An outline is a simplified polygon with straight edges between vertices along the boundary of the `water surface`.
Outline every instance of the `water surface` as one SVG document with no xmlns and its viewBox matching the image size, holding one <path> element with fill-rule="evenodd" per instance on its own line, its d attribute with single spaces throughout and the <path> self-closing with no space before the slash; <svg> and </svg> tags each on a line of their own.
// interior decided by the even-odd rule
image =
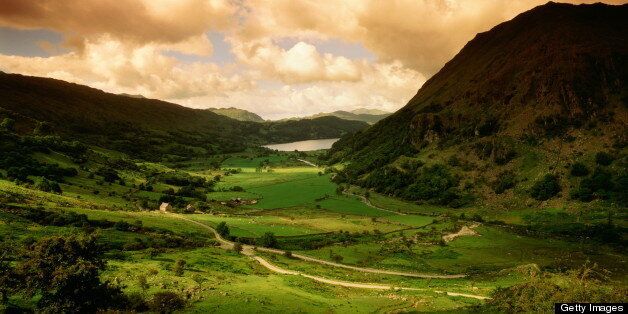
<svg viewBox="0 0 628 314">
<path fill-rule="evenodd" d="M 301 151 L 310 151 L 323 149 L 327 149 L 331 148 L 332 144 L 338 140 L 338 137 L 333 139 L 327 139 L 311 140 L 301 141 L 286 143 L 274 144 L 264 145 L 264 147 L 275 150 L 282 151 L 292 151 L 296 150 Z"/>
</svg>

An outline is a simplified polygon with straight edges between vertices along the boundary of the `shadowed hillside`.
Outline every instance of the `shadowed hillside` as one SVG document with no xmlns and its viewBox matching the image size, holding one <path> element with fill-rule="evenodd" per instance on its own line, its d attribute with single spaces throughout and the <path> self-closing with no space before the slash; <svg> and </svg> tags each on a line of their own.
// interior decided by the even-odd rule
<svg viewBox="0 0 628 314">
<path fill-rule="evenodd" d="M 383 190 L 393 184 L 376 178 L 399 172 L 409 177 L 387 192 L 417 200 L 429 200 L 447 203 L 464 195 L 480 195 L 484 198 L 494 197 L 490 182 L 497 182 L 501 171 L 510 171 L 513 183 L 508 188 L 518 185 L 514 182 L 539 180 L 545 172 L 556 176 L 563 191 L 580 182 L 574 180 L 566 181 L 566 168 L 580 159 L 591 162 L 596 152 L 607 151 L 617 159 L 625 157 L 628 90 L 626 86 L 628 75 L 628 5 L 614 6 L 600 4 L 576 6 L 551 2 L 527 12 L 484 33 L 480 33 L 420 89 L 404 108 L 366 130 L 344 138 L 335 144 L 330 155 L 333 161 L 345 160 L 352 162 L 344 174 L 349 181 Z M 451 176 L 440 190 L 456 189 L 448 196 L 436 192 L 426 194 L 418 185 L 422 174 L 421 166 L 406 166 L 412 162 L 450 164 L 443 167 Z M 525 182 L 519 191 L 524 194 L 531 185 Z M 464 192 L 463 181 L 475 187 Z M 618 160 L 615 166 L 625 170 L 625 164 Z"/>
<path fill-rule="evenodd" d="M 365 123 L 334 118 L 317 119 L 297 122 L 275 123 L 260 123 L 239 121 L 205 110 L 192 109 L 159 100 L 129 97 L 107 93 L 96 89 L 52 79 L 0 73 L 0 116 L 10 117 L 17 121 L 17 130 L 25 133 L 37 128 L 41 124 L 45 125 L 46 132 L 129 153 L 139 157 L 150 158 L 155 154 L 189 155 L 239 151 L 248 146 L 273 142 L 292 141 L 322 138 L 332 138 L 364 128 Z"/>
</svg>

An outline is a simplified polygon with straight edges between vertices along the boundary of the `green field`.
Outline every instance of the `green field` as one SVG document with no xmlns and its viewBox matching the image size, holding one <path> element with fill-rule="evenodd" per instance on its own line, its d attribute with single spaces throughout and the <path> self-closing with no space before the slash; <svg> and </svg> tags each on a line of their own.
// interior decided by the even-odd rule
<svg viewBox="0 0 628 314">
<path fill-rule="evenodd" d="M 175 291 L 186 298 L 188 312 L 286 312 L 361 312 L 460 311 L 484 302 L 471 298 L 447 295 L 442 291 L 487 296 L 498 287 L 509 286 L 529 280 L 519 269 L 535 268 L 550 269 L 576 268 L 589 261 L 609 270 L 617 280 L 623 280 L 625 263 L 613 257 L 618 253 L 615 248 L 597 243 L 517 234 L 508 226 L 524 226 L 529 216 L 543 214 L 562 215 L 563 209 L 538 211 L 524 208 L 500 212 L 479 208 L 468 208 L 469 218 L 475 213 L 510 225 L 483 223 L 473 230 L 478 234 L 459 237 L 444 244 L 441 237 L 475 224 L 452 209 L 430 205 L 413 203 L 346 185 L 340 188 L 319 168 L 307 166 L 288 153 L 276 155 L 233 155 L 171 163 L 137 163 L 138 168 L 118 171 L 125 182 L 105 182 L 88 168 L 61 183 L 62 194 L 40 191 L 27 184 L 20 184 L 0 179 L 0 199 L 12 209 L 0 211 L 0 233 L 5 241 L 24 243 L 53 235 L 66 235 L 97 232 L 100 244 L 105 244 L 108 266 L 102 277 L 124 287 L 125 293 L 137 293 L 146 297 L 161 291 Z M 203 226 L 181 219 L 181 216 L 214 228 L 223 222 L 228 226 L 230 239 L 254 244 L 266 234 L 271 233 L 277 238 L 279 247 L 284 246 L 293 252 L 348 265 L 386 270 L 435 274 L 467 274 L 465 279 L 419 279 L 393 275 L 368 273 L 299 260 L 262 252 L 257 253 L 278 267 L 334 280 L 391 285 L 419 289 L 415 291 L 385 291 L 333 286 L 300 276 L 277 274 L 263 267 L 250 257 L 214 247 L 213 234 Z M 181 196 L 175 206 L 180 216 L 156 211 L 159 199 L 185 188 L 174 181 L 164 182 L 161 175 L 178 173 L 185 178 L 203 178 L 217 181 L 192 189 L 197 194 Z M 85 215 L 91 224 L 108 220 L 107 227 L 90 228 L 57 220 L 38 222 L 18 213 L 36 208 L 62 215 L 73 213 Z M 79 167 L 63 154 L 37 154 L 36 158 L 42 162 Z M 183 274 L 176 275 L 172 269 L 177 260 L 186 260 Z M 193 213 L 182 213 L 187 203 L 204 208 Z M 591 212 L 587 216 L 590 221 L 604 220 Z M 13 300 L 27 305 L 30 301 L 17 298 Z M 368 195 L 368 202 L 358 195 Z M 91 168 L 100 167 L 94 160 Z M 105 156 L 111 152 L 97 151 Z M 221 160 L 220 168 L 214 165 Z"/>
</svg>

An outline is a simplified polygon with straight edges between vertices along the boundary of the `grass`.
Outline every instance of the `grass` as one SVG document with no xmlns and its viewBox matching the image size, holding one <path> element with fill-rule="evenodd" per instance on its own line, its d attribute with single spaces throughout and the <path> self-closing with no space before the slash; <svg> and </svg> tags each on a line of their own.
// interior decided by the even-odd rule
<svg viewBox="0 0 628 314">
<path fill-rule="evenodd" d="M 436 244 L 442 235 L 461 226 L 443 214 L 458 213 L 451 209 L 413 203 L 371 192 L 369 198 L 373 205 L 393 212 L 373 208 L 355 196 L 336 195 L 337 185 L 330 181 L 330 175 L 318 175 L 320 169 L 306 166 L 291 159 L 288 152 L 261 157 L 249 154 L 227 156 L 220 168 L 243 170 L 226 176 L 223 170 L 210 169 L 217 159 L 211 158 L 168 164 L 143 162 L 138 164 L 142 171 L 120 171 L 127 184 L 103 184 L 83 170 L 62 184 L 63 195 L 44 192 L 0 179 L 0 199 L 16 206 L 43 206 L 46 210 L 69 211 L 85 214 L 91 219 L 134 222 L 140 220 L 145 227 L 157 228 L 195 239 L 213 237 L 206 228 L 159 212 L 137 211 L 137 197 L 155 202 L 163 195 L 159 193 L 168 187 L 181 188 L 154 182 L 154 192 L 140 191 L 131 186 L 147 181 L 146 173 L 178 170 L 209 178 L 222 174 L 215 192 L 206 193 L 209 200 L 225 201 L 234 198 L 257 199 L 259 203 L 231 208 L 210 202 L 213 214 L 191 214 L 187 217 L 211 226 L 225 221 L 235 237 L 257 238 L 270 231 L 279 237 L 315 238 L 314 234 L 343 231 L 361 235 L 356 242 L 336 243 L 302 253 L 328 260 L 338 254 L 345 264 L 404 271 L 436 273 L 468 273 L 470 277 L 457 280 L 421 280 L 387 275 L 369 274 L 329 267 L 273 255 L 265 257 L 278 266 L 330 278 L 351 281 L 384 283 L 426 289 L 420 292 L 378 291 L 333 287 L 298 276 L 282 276 L 271 273 L 248 257 L 212 247 L 189 249 L 168 249 L 151 258 L 146 251 L 109 251 L 109 268 L 104 277 L 124 286 L 127 292 L 137 292 L 147 296 L 159 291 L 171 290 L 190 297 L 189 312 L 384 312 L 425 311 L 457 311 L 478 301 L 434 293 L 438 290 L 488 295 L 495 287 L 508 286 L 527 279 L 512 269 L 522 265 L 534 264 L 551 269 L 580 266 L 589 259 L 623 278 L 625 269 L 621 252 L 599 244 L 523 236 L 486 224 L 475 229 L 480 236 L 465 236 L 443 245 Z M 81 228 L 44 226 L 17 218 L 0 209 L 0 237 L 17 241 L 51 235 L 83 232 Z M 482 209 L 465 210 L 465 215 L 478 212 L 488 219 L 497 219 L 512 224 L 523 224 L 524 215 L 539 212 L 535 207 L 515 210 L 489 211 Z M 103 242 L 117 247 L 147 235 L 110 229 L 99 230 Z M 39 154 L 35 156 L 39 161 L 76 167 L 70 159 L 60 154 Z M 177 259 L 187 260 L 184 276 L 177 276 L 170 270 Z M 605 219 L 604 212 L 590 210 L 583 216 L 586 221 Z M 409 249 L 396 250 L 402 235 L 407 239 L 418 239 Z M 255 168 L 267 159 L 272 171 L 255 172 Z M 535 168 L 536 158 L 530 154 L 522 159 L 531 169 Z M 145 274 L 149 287 L 144 290 L 139 286 L 137 278 Z M 118 158 L 123 156 L 101 149 L 98 153 Z M 228 191 L 235 186 L 244 187 L 244 192 Z M 543 210 L 550 212 L 567 211 L 557 207 Z M 372 236 L 375 230 L 385 233 L 379 238 Z M 363 194 L 364 190 L 353 187 L 352 193 Z M 621 220 L 625 215 L 618 213 L 616 219 Z"/>
</svg>

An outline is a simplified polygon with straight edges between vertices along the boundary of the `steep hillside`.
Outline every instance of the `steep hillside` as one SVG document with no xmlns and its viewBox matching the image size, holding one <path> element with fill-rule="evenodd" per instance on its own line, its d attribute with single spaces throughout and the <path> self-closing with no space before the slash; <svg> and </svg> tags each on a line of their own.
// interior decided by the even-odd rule
<svg viewBox="0 0 628 314">
<path fill-rule="evenodd" d="M 143 158 L 160 158 L 164 155 L 186 156 L 238 151 L 248 146 L 281 141 L 292 141 L 339 136 L 365 128 L 366 124 L 337 119 L 333 124 L 326 119 L 289 123 L 260 123 L 239 121 L 205 110 L 192 109 L 159 100 L 130 97 L 112 94 L 88 87 L 52 79 L 0 73 L 0 118 L 9 117 L 16 121 L 16 129 L 23 134 L 35 130 L 42 134 L 57 134 L 69 139 L 75 139 L 90 144 L 125 152 Z"/>
<path fill-rule="evenodd" d="M 512 200 L 513 192 L 495 191 L 495 186 L 505 177 L 509 177 L 506 190 L 516 187 L 513 194 L 521 199 L 532 194 L 533 182 L 540 182 L 545 174 L 555 176 L 559 192 L 551 195 L 566 198 L 581 185 L 580 179 L 570 178 L 568 171 L 572 164 L 581 161 L 593 171 L 593 154 L 604 151 L 618 160 L 612 165 L 625 180 L 625 149 L 628 120 L 627 104 L 628 98 L 628 5 L 612 6 L 602 4 L 576 5 L 550 3 L 526 12 L 484 33 L 480 33 L 420 89 L 404 108 L 366 130 L 353 136 L 346 137 L 334 145 L 330 157 L 332 161 L 346 160 L 351 163 L 344 174 L 346 180 L 411 199 L 459 205 L 478 195 L 482 199 Z M 437 191 L 425 191 L 424 184 L 435 180 L 442 184 Z M 599 191 L 594 198 L 609 199 L 613 191 Z M 433 169 L 422 164 L 436 164 L 439 168 Z M 393 177 L 400 182 L 390 182 L 384 179 Z M 609 190 L 619 191 L 618 185 Z"/>
<path fill-rule="evenodd" d="M 229 117 L 230 118 L 241 121 L 262 122 L 266 122 L 263 118 L 256 114 L 247 110 L 232 107 L 228 108 L 212 108 L 206 109 L 217 114 Z"/>
</svg>

